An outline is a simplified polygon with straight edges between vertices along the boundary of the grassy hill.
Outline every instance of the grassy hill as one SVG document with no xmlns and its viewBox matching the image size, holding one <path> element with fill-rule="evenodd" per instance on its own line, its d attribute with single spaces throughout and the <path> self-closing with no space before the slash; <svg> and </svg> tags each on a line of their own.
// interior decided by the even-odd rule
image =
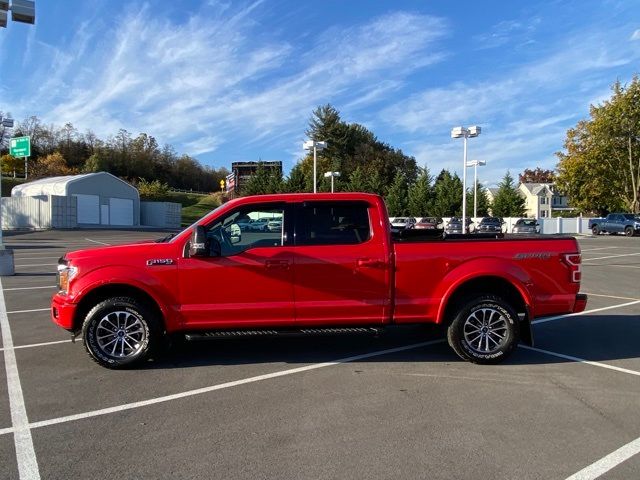
<svg viewBox="0 0 640 480">
<path fill-rule="evenodd" d="M 193 223 L 197 220 L 217 207 L 222 203 L 219 195 L 206 195 L 201 198 L 199 202 L 185 207 L 183 205 L 182 214 L 182 225 L 187 226 Z"/>
</svg>

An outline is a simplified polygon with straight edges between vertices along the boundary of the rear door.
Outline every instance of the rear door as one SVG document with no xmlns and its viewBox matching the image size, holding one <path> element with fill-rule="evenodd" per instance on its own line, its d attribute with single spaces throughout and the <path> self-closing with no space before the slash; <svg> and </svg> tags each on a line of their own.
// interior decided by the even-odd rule
<svg viewBox="0 0 640 480">
<path fill-rule="evenodd" d="M 308 201 L 296 205 L 294 261 L 294 291 L 296 324 L 301 326 L 379 324 L 386 320 L 390 312 L 390 274 L 386 249 L 386 239 L 382 238 L 381 228 L 373 229 L 373 221 L 380 223 L 376 206 L 362 201 Z"/>
</svg>

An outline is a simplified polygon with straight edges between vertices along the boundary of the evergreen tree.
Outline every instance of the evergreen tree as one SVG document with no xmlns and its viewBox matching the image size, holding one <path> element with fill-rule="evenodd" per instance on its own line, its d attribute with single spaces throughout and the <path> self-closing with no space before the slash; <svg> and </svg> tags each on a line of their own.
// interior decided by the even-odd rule
<svg viewBox="0 0 640 480">
<path fill-rule="evenodd" d="M 487 193 L 486 189 L 478 180 L 476 185 L 477 191 L 477 213 L 478 217 L 488 216 L 490 214 L 488 212 L 491 207 Z M 468 217 L 473 217 L 474 211 L 474 191 L 472 187 L 467 193 L 467 209 L 466 213 Z"/>
<path fill-rule="evenodd" d="M 353 171 L 349 177 L 348 187 L 347 187 L 349 191 L 356 192 L 363 192 L 367 190 L 366 179 L 362 170 L 359 166 Z"/>
<path fill-rule="evenodd" d="M 514 180 L 509 171 L 507 171 L 501 182 L 497 193 L 496 193 L 492 207 L 492 211 L 493 215 L 501 217 L 518 217 L 524 215 L 525 209 L 525 200 L 515 185 Z"/>
<path fill-rule="evenodd" d="M 307 191 L 306 186 L 307 181 L 303 169 L 301 168 L 301 164 L 296 164 L 292 169 L 283 187 L 283 191 L 294 193 L 298 193 Z"/>
<path fill-rule="evenodd" d="M 420 173 L 415 183 L 409 188 L 408 195 L 408 210 L 410 215 L 423 216 L 429 215 L 431 208 L 433 199 L 432 178 L 427 167 L 423 169 L 420 169 Z"/>
<path fill-rule="evenodd" d="M 365 191 L 383 196 L 387 193 L 388 187 L 380 171 L 375 170 L 366 176 Z"/>
<path fill-rule="evenodd" d="M 462 182 L 456 173 L 452 176 L 448 170 L 443 169 L 435 180 L 433 189 L 434 191 L 434 198 L 431 210 L 431 215 L 442 217 L 453 216 L 457 216 L 461 215 L 462 209 Z"/>
<path fill-rule="evenodd" d="M 407 215 L 408 205 L 408 185 L 405 176 L 400 172 L 398 172 L 395 177 L 393 182 L 388 191 L 386 198 L 386 203 L 389 215 L 394 217 Z"/>
<path fill-rule="evenodd" d="M 250 176 L 250 177 L 240 192 L 243 195 L 260 195 L 269 193 L 269 187 L 271 176 L 268 170 L 263 166 L 262 162 L 258 162 L 257 168 L 254 174 Z"/>
</svg>

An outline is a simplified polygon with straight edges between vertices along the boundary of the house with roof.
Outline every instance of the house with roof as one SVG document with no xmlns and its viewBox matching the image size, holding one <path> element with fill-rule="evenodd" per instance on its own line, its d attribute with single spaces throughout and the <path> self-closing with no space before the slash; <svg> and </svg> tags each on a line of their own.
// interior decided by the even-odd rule
<svg viewBox="0 0 640 480">
<path fill-rule="evenodd" d="M 553 212 L 566 211 L 574 210 L 568 204 L 567 197 L 558 191 L 554 184 L 550 183 L 521 183 L 518 187 L 521 194 L 525 199 L 525 216 L 533 218 L 548 218 L 552 217 Z"/>
</svg>

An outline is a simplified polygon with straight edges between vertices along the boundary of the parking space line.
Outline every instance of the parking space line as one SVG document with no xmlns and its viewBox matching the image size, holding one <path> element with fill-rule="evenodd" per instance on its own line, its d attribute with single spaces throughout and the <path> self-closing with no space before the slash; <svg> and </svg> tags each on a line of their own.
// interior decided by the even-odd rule
<svg viewBox="0 0 640 480">
<path fill-rule="evenodd" d="M 32 344 L 28 344 L 16 346 L 13 347 L 14 350 L 21 349 L 38 347 L 65 343 L 72 343 L 72 339 L 68 339 L 66 340 L 62 340 L 46 342 L 36 343 Z M 0 348 L 0 352 L 4 350 L 4 348 Z"/>
<path fill-rule="evenodd" d="M 2 289 L 2 284 L 0 279 L 0 330 L 2 337 L 4 349 L 4 358 L 12 426 L 19 476 L 21 480 L 35 480 L 40 479 L 39 470 L 21 386 L 15 352 Z"/>
<path fill-rule="evenodd" d="M 2 289 L 5 291 L 15 291 L 24 290 L 45 289 L 49 289 L 57 287 L 54 285 L 49 285 L 45 286 L 41 286 L 23 287 L 15 287 Z"/>
<path fill-rule="evenodd" d="M 86 240 L 90 242 L 91 242 L 102 245 L 108 246 L 112 245 L 111 244 L 95 240 L 88 238 L 83 238 Z"/>
<path fill-rule="evenodd" d="M 519 344 L 519 347 L 522 348 L 553 356 L 580 363 L 583 363 L 599 367 L 633 375 L 640 376 L 640 371 L 637 371 L 614 366 L 603 363 L 563 354 L 525 345 Z"/>
<path fill-rule="evenodd" d="M 533 320 L 531 323 L 533 324 L 537 324 L 560 320 L 565 318 L 584 315 L 597 312 L 620 308 L 637 304 L 640 304 L 640 299 L 635 301 L 629 302 L 622 304 L 599 308 L 597 309 L 585 310 L 581 312 L 575 313 L 566 314 Z"/>
<path fill-rule="evenodd" d="M 584 292 L 585 293 L 589 296 L 601 297 L 608 298 L 618 299 L 627 300 L 640 300 L 639 298 L 628 297 L 616 296 L 611 295 L 599 294 Z"/>
<path fill-rule="evenodd" d="M 640 438 L 637 438 L 608 455 L 586 467 L 565 480 L 594 480 L 640 452 Z"/>
<path fill-rule="evenodd" d="M 598 266 L 616 268 L 627 268 L 640 269 L 640 265 L 631 265 L 601 264 L 596 264 L 582 263 L 583 266 Z"/>
<path fill-rule="evenodd" d="M 50 310 L 50 306 L 46 308 L 33 309 L 23 310 L 8 311 L 5 313 L 9 314 L 28 313 L 35 312 L 48 311 Z"/>
<path fill-rule="evenodd" d="M 59 264 L 55 263 L 45 263 L 41 264 L 15 264 L 15 267 L 31 267 L 50 266 L 56 266 Z"/>
<path fill-rule="evenodd" d="M 590 262 L 594 261 L 599 260 L 614 258 L 630 256 L 635 256 L 640 255 L 640 252 L 636 252 L 638 253 L 622 254 L 612 255 L 601 257 L 583 259 L 583 262 Z"/>
<path fill-rule="evenodd" d="M 581 252 L 595 251 L 599 250 L 610 249 L 616 249 L 621 247 L 615 246 L 610 246 L 608 247 L 601 247 L 585 249 L 581 249 Z"/>
<path fill-rule="evenodd" d="M 178 393 L 120 405 L 112 407 L 35 422 L 28 424 L 31 429 L 44 427 L 128 410 L 157 404 L 189 397 L 256 382 L 328 367 L 370 358 L 414 349 L 445 342 L 444 338 L 430 341 L 423 342 L 347 357 L 328 362 L 318 363 L 304 366 L 246 378 L 186 391 Z M 11 428 L 0 429 L 0 435 L 13 432 Z"/>
</svg>

